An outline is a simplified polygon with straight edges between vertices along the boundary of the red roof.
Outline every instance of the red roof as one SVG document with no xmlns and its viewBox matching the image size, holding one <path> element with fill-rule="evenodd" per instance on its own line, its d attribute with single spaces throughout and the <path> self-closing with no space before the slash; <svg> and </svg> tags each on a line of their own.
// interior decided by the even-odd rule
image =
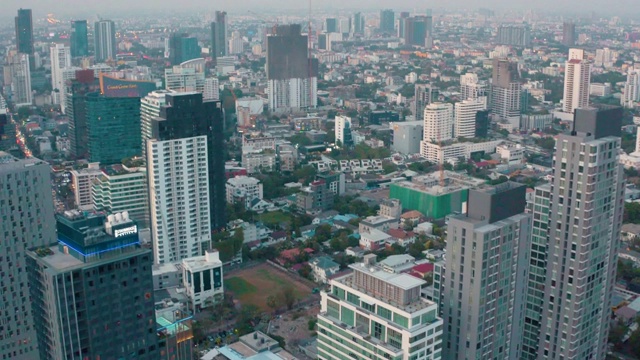
<svg viewBox="0 0 640 360">
<path fill-rule="evenodd" d="M 414 266 L 412 269 L 413 272 L 424 274 L 435 271 L 434 270 L 434 264 L 432 263 L 425 263 Z"/>
<path fill-rule="evenodd" d="M 568 61 L 570 62 L 568 63 L 573 64 L 579 64 L 583 61 L 579 59 L 572 59 Z"/>
<path fill-rule="evenodd" d="M 388 234 L 395 238 L 400 239 L 405 239 L 410 238 L 414 236 L 414 232 L 408 232 L 401 229 L 390 229 L 387 231 L 387 235 Z"/>
</svg>

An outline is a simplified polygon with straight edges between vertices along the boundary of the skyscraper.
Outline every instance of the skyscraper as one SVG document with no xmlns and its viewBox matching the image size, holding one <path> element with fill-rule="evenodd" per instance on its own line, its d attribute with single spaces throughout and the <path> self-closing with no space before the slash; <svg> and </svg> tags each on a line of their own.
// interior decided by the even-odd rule
<svg viewBox="0 0 640 360">
<path fill-rule="evenodd" d="M 96 93 L 86 94 L 86 117 L 88 145 L 88 158 L 90 162 L 96 162 L 106 165 L 117 164 L 126 158 L 141 155 L 140 97 L 109 97 Z"/>
<path fill-rule="evenodd" d="M 16 17 L 15 18 L 15 24 L 16 46 L 18 52 L 26 54 L 33 55 L 34 53 L 33 25 L 32 20 L 32 9 L 19 9 Z"/>
<path fill-rule="evenodd" d="M 94 49 L 96 62 L 103 62 L 110 59 L 115 61 L 117 52 L 117 46 L 115 34 L 116 33 L 114 21 L 109 20 L 102 20 L 95 22 L 94 33 L 95 46 Z"/>
<path fill-rule="evenodd" d="M 333 33 L 338 32 L 338 19 L 334 18 L 327 18 L 325 21 L 325 31 L 328 33 Z"/>
<path fill-rule="evenodd" d="M 161 351 L 158 341 L 151 269 L 152 263 L 151 251 L 140 246 L 137 224 L 128 218 L 126 213 L 108 215 L 68 211 L 57 217 L 57 228 L 58 240 L 45 246 L 33 247 L 27 253 L 27 261 L 31 295 L 40 355 L 40 359 L 102 359 L 117 358 L 158 359 Z"/>
<path fill-rule="evenodd" d="M 365 24 L 365 18 L 362 14 L 361 12 L 356 12 L 353 17 L 353 21 L 354 33 L 359 34 L 364 34 Z"/>
<path fill-rule="evenodd" d="M 351 118 L 346 116 L 338 115 L 335 119 L 335 126 L 334 130 L 336 143 L 339 141 L 341 147 L 348 148 L 354 145 L 351 132 Z"/>
<path fill-rule="evenodd" d="M 410 45 L 424 47 L 426 44 L 427 32 L 427 16 L 415 16 L 413 17 L 408 17 L 400 20 L 403 24 L 403 35 L 404 41 L 406 45 Z"/>
<path fill-rule="evenodd" d="M 453 105 L 448 103 L 431 103 L 424 108 L 424 130 L 423 141 L 426 142 L 436 143 L 442 141 L 446 141 L 453 138 Z"/>
<path fill-rule="evenodd" d="M 536 189 L 534 205 L 548 206 L 548 222 L 543 218 L 534 220 L 534 243 L 532 247 L 532 256 L 537 256 L 535 269 L 529 271 L 537 280 L 530 284 L 527 324 L 529 328 L 525 350 L 528 359 L 604 359 L 607 351 L 607 337 L 611 315 L 611 298 L 616 278 L 617 254 L 620 244 L 620 235 L 624 202 L 624 185 L 622 169 L 619 160 L 622 108 L 604 106 L 600 108 L 581 108 L 576 110 L 574 116 L 574 130 L 569 134 L 561 134 L 557 137 L 553 168 L 553 175 L 550 187 Z M 536 240 L 535 233 L 542 235 Z M 538 332 L 537 339 L 533 336 Z"/>
<path fill-rule="evenodd" d="M 63 98 L 64 88 L 63 69 L 67 68 L 71 66 L 71 56 L 70 49 L 62 44 L 55 44 L 50 47 L 51 70 L 52 98 L 54 104 L 60 104 Z"/>
<path fill-rule="evenodd" d="M 76 71 L 75 79 L 68 81 L 66 88 L 67 92 L 65 99 L 66 104 L 65 109 L 66 116 L 69 116 L 69 129 L 68 129 L 70 145 L 70 153 L 73 158 L 78 159 L 88 159 L 88 140 L 87 123 L 86 94 L 100 91 L 100 85 L 98 79 L 94 77 L 94 70 L 86 69 L 88 70 L 80 70 Z"/>
<path fill-rule="evenodd" d="M 584 60 L 584 51 L 580 49 L 570 49 L 569 54 L 569 58 L 565 65 L 565 79 L 564 84 L 563 111 L 569 113 L 573 113 L 575 109 L 589 106 L 589 90 L 591 70 L 591 65 L 588 61 Z"/>
<path fill-rule="evenodd" d="M 146 147 L 147 140 L 153 137 L 152 129 L 153 119 L 159 117 L 161 108 L 166 105 L 166 94 L 173 93 L 171 90 L 158 90 L 150 93 L 148 95 L 141 99 L 141 108 L 140 113 L 141 121 L 141 147 L 142 157 L 146 163 L 147 160 Z"/>
<path fill-rule="evenodd" d="M 267 62 L 266 67 L 269 84 L 269 108 L 273 111 L 287 111 L 293 109 L 300 109 L 315 108 L 317 104 L 317 79 L 318 63 L 316 59 L 310 59 L 308 52 L 308 39 L 306 35 L 301 35 L 301 26 L 297 24 L 277 26 L 275 33 L 267 36 Z"/>
<path fill-rule="evenodd" d="M 227 13 L 223 11 L 216 11 L 215 16 L 215 21 L 211 23 L 211 40 L 212 48 L 211 50 L 212 58 L 227 56 L 228 55 L 227 18 L 226 19 Z"/>
<path fill-rule="evenodd" d="M 9 56 L 9 71 L 11 82 L 11 101 L 16 107 L 23 106 L 28 106 L 32 105 L 31 63 L 30 58 L 33 57 L 25 53 L 18 53 Z"/>
<path fill-rule="evenodd" d="M 229 54 L 240 54 L 244 52 L 244 41 L 239 31 L 234 31 L 231 36 L 229 40 Z"/>
<path fill-rule="evenodd" d="M 486 97 L 481 97 L 476 99 L 469 99 L 455 103 L 454 130 L 454 137 L 458 138 L 462 137 L 468 139 L 474 138 L 476 135 L 476 131 L 477 113 L 480 111 L 486 110 Z"/>
<path fill-rule="evenodd" d="M 488 93 L 488 86 L 485 81 L 479 81 L 477 74 L 473 73 L 468 73 L 460 76 L 460 87 L 461 99 L 465 100 L 468 99 L 476 99 L 480 97 L 487 97 Z"/>
<path fill-rule="evenodd" d="M 424 120 L 424 110 L 426 106 L 434 102 L 438 102 L 439 93 L 439 89 L 433 85 L 429 84 L 415 84 L 414 110 L 414 114 L 415 120 Z"/>
<path fill-rule="evenodd" d="M 633 108 L 640 100 L 640 70 L 629 70 L 623 93 L 621 99 L 621 105 L 626 108 Z"/>
<path fill-rule="evenodd" d="M 508 59 L 493 59 L 493 65 L 491 110 L 495 121 L 510 123 L 514 128 L 519 129 L 522 95 L 522 87 L 520 83 L 520 78 L 518 70 L 517 63 L 510 62 Z"/>
<path fill-rule="evenodd" d="M 395 16 L 394 11 L 390 9 L 381 10 L 380 15 L 380 19 L 379 28 L 380 32 L 391 34 L 394 34 L 395 24 Z"/>
<path fill-rule="evenodd" d="M 6 106 L 0 106 L 0 151 L 8 152 L 6 151 L 17 149 L 16 140 L 16 126 L 11 120 L 10 116 L 7 113 Z M 5 100 L 1 98 L 0 103 L 1 103 Z"/>
<path fill-rule="evenodd" d="M 50 178 L 51 169 L 49 164 L 34 158 L 20 160 L 0 150 L 0 222 L 0 237 L 3 241 L 0 251 L 0 268 L 4 290 L 1 296 L 3 320 L 0 342 L 1 358 L 27 360 L 38 358 L 37 340 L 31 300 L 29 296 L 26 257 L 27 249 L 47 245 L 56 239 L 54 211 Z"/>
<path fill-rule="evenodd" d="M 72 57 L 85 57 L 89 55 L 88 40 L 88 28 L 86 20 L 77 20 L 72 22 L 70 38 L 70 42 L 71 54 Z"/>
<path fill-rule="evenodd" d="M 448 227 L 446 273 L 442 294 L 444 307 L 442 311 L 445 328 L 443 359 L 459 360 L 472 359 L 519 359 L 522 346 L 525 295 L 532 220 L 530 215 L 525 213 L 525 185 L 508 182 L 497 186 L 469 190 L 467 214 L 450 217 Z"/>
<path fill-rule="evenodd" d="M 178 65 L 184 62 L 202 57 L 202 50 L 198 44 L 197 38 L 188 36 L 188 34 L 180 33 L 172 33 L 169 39 L 169 60 L 172 65 Z"/>
<path fill-rule="evenodd" d="M 420 288 L 426 281 L 404 273 L 397 272 L 385 262 L 377 263 L 374 254 L 365 255 L 364 262 L 350 265 L 353 272 L 331 280 L 329 292 L 321 292 L 321 309 L 318 315 L 318 358 L 324 360 L 354 357 L 370 358 L 403 359 L 440 359 L 442 355 L 442 320 L 437 315 L 437 304 L 420 297 Z"/>
<path fill-rule="evenodd" d="M 409 12 L 403 12 L 400 12 L 399 16 L 398 25 L 398 37 L 401 38 L 405 38 L 405 19 L 409 18 L 410 14 Z"/>
<path fill-rule="evenodd" d="M 509 45 L 523 47 L 527 47 L 531 45 L 531 39 L 530 30 L 528 25 L 524 24 L 525 25 L 501 25 L 498 27 L 498 31 L 496 40 L 498 44 L 505 45 Z"/>
<path fill-rule="evenodd" d="M 576 36 L 575 23 L 571 22 L 566 22 L 564 23 L 563 24 L 563 33 L 562 44 L 569 47 L 574 46 L 575 46 L 576 40 Z"/>
<path fill-rule="evenodd" d="M 185 258 L 201 255 L 210 246 L 211 230 L 218 230 L 225 227 L 226 193 L 224 169 L 223 132 L 223 115 L 220 102 L 214 101 L 203 102 L 201 93 L 166 94 L 166 105 L 161 108 L 160 116 L 152 121 L 152 139 L 147 141 L 147 163 L 150 195 L 151 227 L 154 246 L 154 258 L 156 263 L 180 261 Z"/>
</svg>

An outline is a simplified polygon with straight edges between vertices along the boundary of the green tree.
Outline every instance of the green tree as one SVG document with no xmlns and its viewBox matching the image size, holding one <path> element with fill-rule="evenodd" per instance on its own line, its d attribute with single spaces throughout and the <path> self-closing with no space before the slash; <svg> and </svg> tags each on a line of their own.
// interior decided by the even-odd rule
<svg viewBox="0 0 640 360">
<path fill-rule="evenodd" d="M 282 289 L 280 293 L 281 301 L 286 305 L 288 310 L 292 309 L 294 305 L 296 300 L 294 288 L 292 286 L 288 285 Z"/>
</svg>

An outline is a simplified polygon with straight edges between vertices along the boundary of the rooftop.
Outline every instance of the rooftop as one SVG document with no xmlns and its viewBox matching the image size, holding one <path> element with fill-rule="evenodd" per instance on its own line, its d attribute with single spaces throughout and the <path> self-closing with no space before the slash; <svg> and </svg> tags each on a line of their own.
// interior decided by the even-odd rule
<svg viewBox="0 0 640 360">
<path fill-rule="evenodd" d="M 5 173 L 12 172 L 18 169 L 25 168 L 31 166 L 42 164 L 48 164 L 43 161 L 36 158 L 19 159 L 8 153 L 0 151 L 0 174 Z"/>
<path fill-rule="evenodd" d="M 381 266 L 371 265 L 367 266 L 365 263 L 350 264 L 349 267 L 357 271 L 364 272 L 374 277 L 390 284 L 401 288 L 407 290 L 423 285 L 425 281 L 417 279 L 416 278 L 404 273 L 392 273 L 384 270 Z"/>
</svg>

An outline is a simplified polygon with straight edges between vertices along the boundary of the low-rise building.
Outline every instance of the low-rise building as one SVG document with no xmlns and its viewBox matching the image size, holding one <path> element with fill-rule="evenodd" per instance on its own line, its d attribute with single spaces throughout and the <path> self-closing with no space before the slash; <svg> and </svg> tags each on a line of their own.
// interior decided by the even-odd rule
<svg viewBox="0 0 640 360">
<path fill-rule="evenodd" d="M 308 263 L 312 270 L 312 273 L 316 282 L 323 283 L 327 283 L 330 277 L 331 276 L 339 271 L 339 264 L 334 261 L 328 256 L 322 256 L 311 259 Z"/>
<path fill-rule="evenodd" d="M 247 210 L 252 206 L 252 202 L 256 199 L 261 200 L 263 199 L 263 184 L 256 178 L 244 176 L 238 176 L 227 180 L 226 193 L 227 202 L 231 204 L 242 203 Z"/>
<path fill-rule="evenodd" d="M 182 263 L 183 275 L 183 285 L 190 300 L 189 307 L 191 311 L 196 311 L 210 306 L 223 299 L 224 294 L 223 281 L 223 264 L 221 263 L 218 250 L 207 250 L 204 256 L 200 256 L 183 259 Z"/>
<path fill-rule="evenodd" d="M 89 210 L 93 208 L 92 195 L 91 196 L 93 180 L 103 175 L 103 173 L 99 167 L 99 163 L 90 163 L 87 168 L 74 170 L 71 171 L 72 181 L 75 203 L 78 208 L 82 210 Z"/>
</svg>

